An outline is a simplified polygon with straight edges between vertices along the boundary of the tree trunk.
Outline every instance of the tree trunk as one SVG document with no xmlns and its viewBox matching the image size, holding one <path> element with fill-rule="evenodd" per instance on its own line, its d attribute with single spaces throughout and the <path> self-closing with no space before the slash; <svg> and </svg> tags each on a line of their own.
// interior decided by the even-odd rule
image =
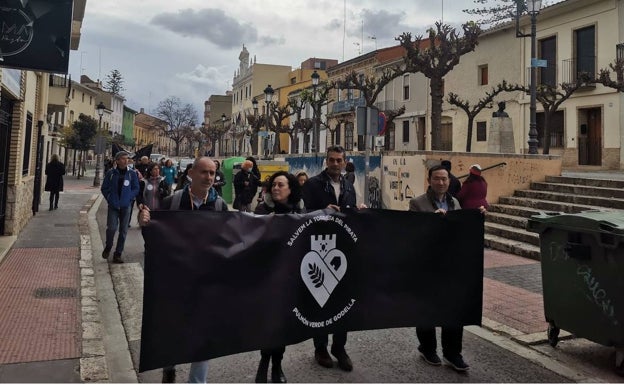
<svg viewBox="0 0 624 385">
<path fill-rule="evenodd" d="M 257 154 L 258 150 L 258 132 L 253 132 L 250 138 L 250 140 L 252 151 L 251 151 L 253 156 L 255 156 Z"/>
<path fill-rule="evenodd" d="M 437 79 L 433 77 L 430 84 L 430 93 L 432 106 L 431 107 L 431 140 L 432 150 L 440 150 L 442 142 L 441 131 L 441 125 L 443 97 L 443 83 L 442 79 Z"/>
<path fill-rule="evenodd" d="M 471 148 L 472 136 L 473 131 L 474 117 L 470 116 L 468 118 L 467 141 L 466 146 L 466 152 L 471 152 Z"/>
</svg>

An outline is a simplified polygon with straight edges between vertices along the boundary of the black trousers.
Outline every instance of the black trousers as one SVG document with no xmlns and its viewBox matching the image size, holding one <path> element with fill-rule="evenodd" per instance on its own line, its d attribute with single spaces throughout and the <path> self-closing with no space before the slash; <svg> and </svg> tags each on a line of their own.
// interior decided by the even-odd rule
<svg viewBox="0 0 624 385">
<path fill-rule="evenodd" d="M 58 206 L 59 197 L 60 197 L 59 191 L 50 191 L 49 201 L 50 203 L 50 209 L 55 208 L 59 207 Z"/>
<path fill-rule="evenodd" d="M 333 334 L 332 341 L 332 350 L 336 351 L 343 350 L 346 344 L 347 338 L 347 332 L 337 332 Z M 313 337 L 315 349 L 320 349 L 327 348 L 328 344 L 328 335 Z"/>
<path fill-rule="evenodd" d="M 272 357 L 271 358 L 274 363 L 277 361 L 282 361 L 285 350 L 285 346 L 280 347 L 269 349 L 262 349 L 261 352 L 261 356 L 264 358 Z"/>
<path fill-rule="evenodd" d="M 447 357 L 452 357 L 461 354 L 462 349 L 463 327 L 442 327 L 441 339 L 442 345 L 443 355 Z M 435 328 L 430 328 L 416 327 L 416 333 L 421 346 L 421 350 L 428 352 L 436 352 L 437 348 L 437 342 Z"/>
</svg>

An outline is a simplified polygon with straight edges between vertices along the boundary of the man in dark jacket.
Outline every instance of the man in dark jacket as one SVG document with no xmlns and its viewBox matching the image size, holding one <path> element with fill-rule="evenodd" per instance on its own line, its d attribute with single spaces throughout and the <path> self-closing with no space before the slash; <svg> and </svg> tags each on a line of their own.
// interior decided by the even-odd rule
<svg viewBox="0 0 624 385">
<path fill-rule="evenodd" d="M 448 191 L 453 197 L 457 197 L 457 195 L 461 189 L 461 183 L 458 178 L 451 173 L 451 169 L 452 163 L 448 160 L 445 160 L 441 161 L 441 166 L 445 168 L 448 172 L 449 176 L 449 186 Z"/>
<path fill-rule="evenodd" d="M 131 207 L 135 198 L 139 192 L 139 182 L 137 174 L 134 170 L 128 169 L 128 153 L 124 151 L 120 151 L 115 154 L 116 167 L 108 171 L 105 176 L 101 187 L 101 191 L 108 204 L 106 239 L 105 246 L 101 256 L 105 259 L 108 258 L 113 245 L 115 234 L 119 228 L 119 234 L 113 258 L 113 263 L 123 263 L 121 256 L 124 248 L 131 212 Z"/>
<path fill-rule="evenodd" d="M 234 208 L 242 212 L 251 212 L 251 204 L 260 185 L 260 180 L 252 170 L 253 166 L 253 162 L 249 160 L 245 160 L 242 164 L 239 172 L 234 176 L 233 183 L 235 193 Z"/>
<path fill-rule="evenodd" d="M 340 146 L 332 146 L 327 149 L 326 164 L 326 169 L 316 176 L 309 179 L 303 186 L 303 194 L 305 206 L 308 212 L 316 210 L 330 208 L 340 211 L 344 209 L 356 209 L 356 196 L 353 184 L 342 176 L 342 171 L 346 164 L 346 150 Z M 346 352 L 345 347 L 347 336 L 347 331 L 334 333 L 331 352 L 338 359 L 338 366 L 345 371 L 351 371 L 353 367 L 351 360 Z M 315 359 L 321 366 L 329 368 L 333 367 L 333 362 L 327 350 L 328 336 L 314 337 Z"/>
<path fill-rule="evenodd" d="M 58 209 L 59 196 L 59 192 L 63 190 L 63 175 L 65 175 L 65 167 L 63 163 L 59 161 L 59 157 L 57 154 L 53 154 L 50 162 L 46 165 L 45 174 L 47 177 L 45 185 L 45 191 L 50 191 L 49 204 L 49 210 Z"/>
<path fill-rule="evenodd" d="M 442 165 L 438 165 L 430 168 L 428 172 L 428 177 L 429 187 L 425 194 L 410 200 L 409 207 L 409 211 L 426 212 L 432 212 L 444 215 L 449 211 L 461 209 L 460 204 L 456 198 L 451 195 L 449 190 L 450 180 L 448 170 Z M 463 326 L 443 326 L 441 335 L 442 339 L 443 359 L 457 371 L 463 372 L 469 370 L 469 365 L 465 363 L 461 354 L 462 348 Z M 420 344 L 418 348 L 421 356 L 428 364 L 436 366 L 441 365 L 441 361 L 437 353 L 437 343 L 435 327 L 416 327 L 416 333 Z"/>
</svg>

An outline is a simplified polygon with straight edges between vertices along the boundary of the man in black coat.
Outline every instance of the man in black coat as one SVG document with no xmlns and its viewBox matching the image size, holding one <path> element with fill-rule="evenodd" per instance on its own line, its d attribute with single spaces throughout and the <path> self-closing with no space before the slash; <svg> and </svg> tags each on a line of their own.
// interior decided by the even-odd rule
<svg viewBox="0 0 624 385">
<path fill-rule="evenodd" d="M 444 160 L 442 161 L 441 162 L 441 166 L 445 168 L 448 172 L 450 180 L 448 191 L 453 197 L 457 197 L 457 195 L 461 189 L 461 183 L 458 178 L 451 173 L 451 169 L 452 163 L 448 160 Z"/>
<path fill-rule="evenodd" d="M 346 164 L 346 150 L 340 146 L 332 146 L 327 149 L 326 164 L 326 169 L 319 174 L 309 179 L 303 186 L 303 194 L 306 211 L 310 212 L 316 210 L 330 208 L 339 211 L 350 208 L 356 210 L 356 196 L 353 184 L 342 176 L 342 171 Z M 347 331 L 334 333 L 331 352 L 338 359 L 338 366 L 345 371 L 351 371 L 353 367 L 352 362 L 345 349 L 347 337 Z M 328 336 L 314 337 L 315 359 L 321 366 L 329 368 L 333 367 L 333 361 L 327 350 Z"/>
</svg>

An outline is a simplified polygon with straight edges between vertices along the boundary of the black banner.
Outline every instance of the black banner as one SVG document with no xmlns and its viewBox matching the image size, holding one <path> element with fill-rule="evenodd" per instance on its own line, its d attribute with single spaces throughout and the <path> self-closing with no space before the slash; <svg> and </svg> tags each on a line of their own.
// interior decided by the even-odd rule
<svg viewBox="0 0 624 385">
<path fill-rule="evenodd" d="M 0 7 L 0 66 L 67 74 L 69 63 L 73 0 L 31 0 L 27 1 L 7 0 Z"/>
<path fill-rule="evenodd" d="M 157 211 L 152 213 L 152 222 L 142 230 L 146 245 L 144 299 L 140 372 L 172 364 L 192 362 L 241 352 L 297 343 L 317 335 L 343 330 L 364 330 L 412 326 L 479 325 L 481 321 L 483 265 L 483 216 L 476 210 L 453 211 L 444 216 L 431 213 L 369 209 L 346 213 L 321 211 L 300 215 L 280 215 L 258 216 L 237 212 L 183 211 Z"/>
</svg>

